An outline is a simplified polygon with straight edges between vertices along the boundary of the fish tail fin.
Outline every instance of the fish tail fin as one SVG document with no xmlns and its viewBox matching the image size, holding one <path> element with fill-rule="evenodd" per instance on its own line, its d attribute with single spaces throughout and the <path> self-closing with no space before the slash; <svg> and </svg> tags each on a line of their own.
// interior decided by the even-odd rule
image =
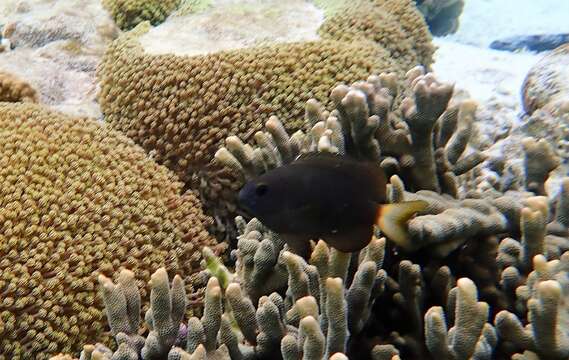
<svg viewBox="0 0 569 360">
<path fill-rule="evenodd" d="M 388 239 L 396 243 L 397 245 L 406 250 L 411 250 L 410 236 L 407 227 L 407 221 L 418 212 L 425 210 L 429 204 L 426 201 L 420 200 L 389 204 L 382 204 L 378 209 L 376 223 Z"/>
</svg>

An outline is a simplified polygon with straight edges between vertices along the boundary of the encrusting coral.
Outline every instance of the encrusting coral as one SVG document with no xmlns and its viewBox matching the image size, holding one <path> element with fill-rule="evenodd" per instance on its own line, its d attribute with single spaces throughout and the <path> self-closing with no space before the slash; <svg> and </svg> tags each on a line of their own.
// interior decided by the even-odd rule
<svg viewBox="0 0 569 360">
<path fill-rule="evenodd" d="M 103 5 L 111 15 L 118 26 L 123 30 L 130 30 L 142 22 L 148 21 L 153 25 L 157 25 L 163 22 L 172 12 L 178 8 L 181 0 L 102 0 Z"/>
<path fill-rule="evenodd" d="M 30 84 L 7 72 L 0 71 L 0 102 L 23 102 L 34 103 L 38 102 L 38 96 L 37 92 Z"/>
<path fill-rule="evenodd" d="M 215 242 L 205 230 L 212 220 L 203 214 L 200 202 L 192 192 L 182 193 L 182 185 L 170 171 L 148 159 L 144 151 L 123 135 L 92 119 L 68 117 L 33 104 L 1 103 L 0 108 L 0 178 L 1 182 L 0 211 L 0 359 L 44 359 L 59 351 L 76 351 L 79 344 L 103 335 L 104 327 L 102 303 L 94 291 L 98 273 L 110 277 L 123 266 L 133 269 L 138 277 L 137 282 L 142 283 L 149 279 L 152 272 L 162 266 L 188 279 L 195 275 L 200 263 L 200 246 L 214 246 Z M 192 282 L 186 281 L 188 293 L 195 293 Z"/>
</svg>

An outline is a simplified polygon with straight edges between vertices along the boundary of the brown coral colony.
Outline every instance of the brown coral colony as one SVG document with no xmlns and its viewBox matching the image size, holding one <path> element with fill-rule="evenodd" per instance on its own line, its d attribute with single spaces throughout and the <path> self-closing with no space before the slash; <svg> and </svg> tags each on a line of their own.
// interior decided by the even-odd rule
<svg viewBox="0 0 569 360">
<path fill-rule="evenodd" d="M 111 275 L 121 267 L 138 268 L 137 276 L 141 284 L 148 280 L 151 272 L 163 265 L 176 272 L 190 276 L 199 266 L 199 245 L 215 244 L 204 228 L 212 221 L 201 212 L 199 201 L 190 193 L 180 195 L 181 185 L 166 169 L 153 163 L 126 137 L 90 119 L 73 119 L 34 105 L 15 105 L 1 104 L 0 119 L 3 135 L 0 140 L 0 171 L 1 175 L 0 222 L 0 358 L 46 358 L 48 354 L 58 351 L 76 351 L 78 344 L 103 334 L 101 301 L 96 295 L 96 273 Z"/>
</svg>

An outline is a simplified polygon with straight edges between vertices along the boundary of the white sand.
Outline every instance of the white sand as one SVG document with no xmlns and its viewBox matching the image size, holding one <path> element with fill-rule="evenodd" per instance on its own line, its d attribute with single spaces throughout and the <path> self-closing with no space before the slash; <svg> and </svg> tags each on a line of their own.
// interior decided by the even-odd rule
<svg viewBox="0 0 569 360">
<path fill-rule="evenodd" d="M 456 34 L 433 40 L 439 48 L 435 56 L 434 70 L 440 79 L 456 83 L 457 88 L 467 90 L 473 98 L 482 103 L 499 102 L 515 111 L 520 110 L 520 88 L 524 78 L 531 66 L 543 55 L 528 52 L 516 53 L 492 50 L 487 47 L 494 40 L 514 35 L 569 32 L 569 0 L 466 0 L 465 7 L 460 19 L 460 27 Z"/>
<path fill-rule="evenodd" d="M 458 89 L 465 89 L 480 103 L 511 110 L 509 118 L 514 118 L 520 108 L 520 86 L 527 71 L 542 55 L 532 54 L 516 54 L 491 50 L 486 47 L 494 39 L 517 34 L 569 32 L 569 0 L 467 0 L 461 19 L 461 26 L 456 34 L 434 40 L 439 49 L 436 54 L 435 72 L 442 80 L 455 82 Z M 174 16 L 164 24 L 151 30 L 142 40 L 147 49 L 159 53 L 169 50 L 187 54 L 201 53 L 246 46 L 265 41 L 294 41 L 314 39 L 323 14 L 306 0 L 212 0 L 221 9 L 182 18 Z M 0 55 L 0 68 L 18 74 L 39 88 L 44 102 L 67 111 L 72 108 L 85 106 L 84 101 L 89 104 L 87 113 L 96 114 L 96 104 L 93 97 L 94 73 L 91 69 L 84 74 L 75 64 L 71 66 L 61 59 L 65 54 L 55 48 L 56 44 L 50 44 L 43 49 L 23 49 Z M 57 36 L 57 25 L 90 40 L 89 52 L 94 59 L 102 53 L 102 47 L 105 43 L 91 27 L 111 21 L 98 2 L 94 0 L 0 0 L 0 23 L 22 21 L 42 31 L 51 31 Z M 61 83 L 70 88 L 65 91 L 61 90 Z"/>
<path fill-rule="evenodd" d="M 500 153 L 511 159 L 518 159 L 522 156 L 520 143 L 523 133 L 514 129 L 522 123 L 521 86 L 528 71 L 545 53 L 520 52 L 516 53 L 492 50 L 488 46 L 494 40 L 516 35 L 569 33 L 569 0 L 466 0 L 466 5 L 460 20 L 460 27 L 456 34 L 434 39 L 434 43 L 439 47 L 435 55 L 435 62 L 433 69 L 439 79 L 455 83 L 457 89 L 464 90 L 480 103 L 478 114 L 478 122 L 481 133 L 491 138 L 496 129 L 513 128 L 513 134 L 490 147 L 489 153 Z M 559 190 L 559 181 L 567 171 L 567 166 L 560 166 L 550 178 L 546 185 L 548 193 L 553 194 Z"/>
<path fill-rule="evenodd" d="M 494 40 L 515 35 L 547 33 L 569 33 L 569 0 L 465 0 L 465 7 L 460 20 L 461 26 L 457 33 L 447 38 L 457 42 L 483 47 L 487 46 Z"/>
</svg>

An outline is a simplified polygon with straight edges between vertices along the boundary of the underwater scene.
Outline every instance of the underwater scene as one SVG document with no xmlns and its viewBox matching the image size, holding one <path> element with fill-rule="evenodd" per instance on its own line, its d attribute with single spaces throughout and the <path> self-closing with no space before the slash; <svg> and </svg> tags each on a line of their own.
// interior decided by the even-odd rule
<svg viewBox="0 0 569 360">
<path fill-rule="evenodd" d="M 569 360 L 569 0 L 0 0 L 0 360 L 539 360 Z"/>
</svg>

